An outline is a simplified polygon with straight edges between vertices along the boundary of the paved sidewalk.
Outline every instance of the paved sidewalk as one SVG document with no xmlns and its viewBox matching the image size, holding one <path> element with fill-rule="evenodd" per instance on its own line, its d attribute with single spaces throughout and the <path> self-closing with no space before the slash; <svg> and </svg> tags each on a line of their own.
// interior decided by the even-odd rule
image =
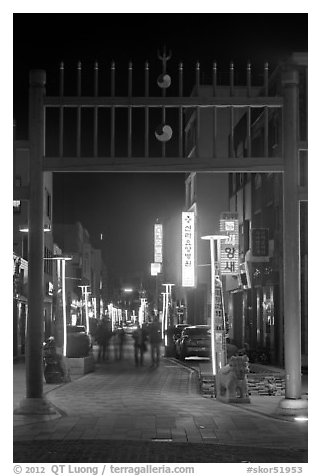
<svg viewBox="0 0 321 476">
<path fill-rule="evenodd" d="M 109 446 L 122 441 L 135 446 L 144 442 L 146 448 L 155 445 L 179 445 L 196 445 L 206 449 L 210 443 L 217 449 L 227 444 L 231 448 L 253 448 L 262 453 L 262 459 L 257 461 L 268 461 L 263 457 L 268 447 L 270 457 L 281 458 L 276 455 L 284 450 L 289 456 L 289 461 L 307 461 L 307 423 L 283 420 L 275 417 L 275 412 L 281 397 L 253 397 L 250 405 L 228 405 L 211 398 L 205 398 L 200 395 L 197 373 L 169 359 L 163 358 L 158 368 L 151 368 L 149 358 L 146 358 L 146 366 L 135 368 L 130 353 L 123 362 L 109 361 L 96 365 L 96 370 L 67 384 L 56 386 L 44 384 L 44 391 L 49 401 L 59 409 L 59 415 L 38 417 L 14 415 L 14 441 L 19 455 L 27 454 L 32 442 L 42 445 L 55 444 L 59 441 L 70 442 L 71 447 L 81 448 L 82 442 L 95 441 L 98 445 L 109 441 Z M 15 363 L 14 368 L 14 404 L 17 406 L 24 395 L 24 363 Z M 192 452 L 188 449 L 188 454 L 191 458 Z"/>
</svg>

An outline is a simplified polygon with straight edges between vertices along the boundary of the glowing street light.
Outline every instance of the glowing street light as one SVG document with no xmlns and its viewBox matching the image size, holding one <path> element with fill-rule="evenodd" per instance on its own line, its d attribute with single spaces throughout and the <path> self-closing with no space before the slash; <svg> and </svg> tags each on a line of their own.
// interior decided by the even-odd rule
<svg viewBox="0 0 321 476">
<path fill-rule="evenodd" d="M 214 243 L 217 242 L 217 259 L 220 264 L 220 257 L 221 241 L 229 238 L 225 235 L 208 235 L 200 237 L 205 240 L 209 240 L 210 244 L 211 268 L 211 341 L 212 363 L 212 370 L 214 377 L 217 373 L 216 352 L 216 344 L 215 337 L 216 332 L 215 325 L 215 250 Z"/>
<path fill-rule="evenodd" d="M 28 225 L 20 225 L 19 228 L 19 232 L 25 233 L 29 233 L 29 229 Z M 50 232 L 51 230 L 51 226 L 49 224 L 45 224 L 43 230 L 43 232 Z"/>
<path fill-rule="evenodd" d="M 83 295 L 85 299 L 85 310 L 86 324 L 86 328 L 88 335 L 89 333 L 89 323 L 88 304 L 88 295 L 92 293 L 88 291 L 87 288 L 91 286 L 87 285 L 80 285 L 77 287 L 80 287 Z"/>
<path fill-rule="evenodd" d="M 164 328 L 165 338 L 165 347 L 167 344 L 167 338 L 168 320 L 169 300 L 169 296 L 171 296 L 171 290 L 172 286 L 175 286 L 175 284 L 165 283 L 162 285 L 165 286 L 165 311 L 163 315 Z"/>
<path fill-rule="evenodd" d="M 163 299 L 162 316 L 162 336 L 164 339 L 165 335 L 165 328 L 164 330 L 165 318 L 164 320 L 165 312 L 166 296 L 166 292 L 162 292 Z"/>
<path fill-rule="evenodd" d="M 141 325 L 144 323 L 145 319 L 146 305 L 147 302 L 146 298 L 140 298 L 141 303 L 139 308 L 138 315 L 139 324 Z"/>
</svg>

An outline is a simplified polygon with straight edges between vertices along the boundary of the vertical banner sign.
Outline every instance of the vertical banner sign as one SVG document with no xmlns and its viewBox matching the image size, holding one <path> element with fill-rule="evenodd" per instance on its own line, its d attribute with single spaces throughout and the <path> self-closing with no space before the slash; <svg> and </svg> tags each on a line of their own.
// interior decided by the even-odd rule
<svg viewBox="0 0 321 476">
<path fill-rule="evenodd" d="M 154 262 L 157 263 L 162 263 L 163 259 L 163 228 L 162 224 L 155 224 L 154 227 Z"/>
<path fill-rule="evenodd" d="M 221 245 L 220 264 L 220 268 L 221 274 L 237 274 L 239 271 L 239 233 L 238 214 L 235 212 L 222 212 L 220 218 L 220 232 L 223 234 L 228 236 L 227 240 L 222 241 Z"/>
<path fill-rule="evenodd" d="M 223 298 L 221 285 L 216 281 L 215 284 L 215 320 L 216 330 L 220 330 L 223 329 L 224 324 L 223 319 Z"/>
<path fill-rule="evenodd" d="M 195 223 L 195 219 L 194 212 L 182 212 L 182 287 L 195 287 L 195 256 L 194 243 Z"/>
</svg>

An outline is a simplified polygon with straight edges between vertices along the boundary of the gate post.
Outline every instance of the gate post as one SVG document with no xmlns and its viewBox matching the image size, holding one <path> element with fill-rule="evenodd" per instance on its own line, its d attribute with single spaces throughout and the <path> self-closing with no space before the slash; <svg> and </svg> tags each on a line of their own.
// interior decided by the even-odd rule
<svg viewBox="0 0 321 476">
<path fill-rule="evenodd" d="M 299 410 L 307 406 L 307 401 L 301 399 L 301 310 L 300 287 L 300 244 L 298 178 L 298 129 L 299 107 L 299 77 L 297 69 L 291 68 L 283 72 L 282 79 L 284 102 L 284 116 L 283 120 L 284 140 L 284 163 L 283 188 L 283 255 L 284 277 L 284 351 L 286 379 L 285 384 L 285 399 L 280 402 L 280 408 L 283 413 L 294 414 Z"/>
<path fill-rule="evenodd" d="M 20 402 L 20 406 L 15 410 L 15 414 L 40 414 L 57 413 L 43 396 L 43 365 L 42 361 L 43 323 L 44 275 L 43 262 L 44 249 L 43 196 L 43 176 L 44 140 L 44 102 L 46 75 L 44 71 L 35 70 L 30 72 L 29 81 L 29 146 L 30 150 L 29 163 L 29 179 L 30 193 L 29 197 L 28 244 L 28 310 L 26 344 L 26 397 Z"/>
</svg>

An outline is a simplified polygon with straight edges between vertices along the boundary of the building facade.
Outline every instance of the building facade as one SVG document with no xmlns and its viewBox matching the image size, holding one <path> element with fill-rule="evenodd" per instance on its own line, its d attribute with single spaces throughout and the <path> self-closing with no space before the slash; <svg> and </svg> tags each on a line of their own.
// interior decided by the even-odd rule
<svg viewBox="0 0 321 476">
<path fill-rule="evenodd" d="M 80 323 L 85 324 L 85 300 L 87 302 L 89 317 L 96 319 L 101 318 L 107 308 L 106 295 L 106 271 L 103 263 L 101 250 L 93 248 L 90 241 L 90 235 L 79 221 L 74 224 L 54 224 L 54 228 L 53 232 L 55 241 L 65 254 L 71 256 L 72 260 L 66 263 L 66 283 L 67 305 L 67 318 L 70 323 Z"/>
<path fill-rule="evenodd" d="M 13 318 L 13 325 L 14 345 L 13 349 L 14 355 L 24 354 L 24 343 L 28 305 L 28 202 L 25 198 L 23 192 L 29 186 L 29 141 L 15 140 L 15 123 L 14 125 L 14 142 L 13 167 L 14 189 L 22 191 L 22 199 L 17 200 L 13 199 L 13 248 L 15 268 L 14 277 L 14 282 L 15 286 L 14 293 Z M 52 196 L 53 192 L 52 177 L 52 173 L 44 172 L 44 195 L 45 199 L 43 205 L 44 235 L 44 258 L 52 258 L 53 254 L 52 223 Z M 44 318 L 43 323 L 45 336 L 50 335 L 53 309 L 53 296 L 52 292 L 53 280 L 53 268 L 51 259 L 44 259 L 44 286 L 43 290 L 44 310 Z"/>
<path fill-rule="evenodd" d="M 283 228 L 283 178 L 281 174 L 246 174 L 231 174 L 229 178 L 229 192 L 230 210 L 238 212 L 240 221 L 240 236 L 243 276 L 239 288 L 228 292 L 228 311 L 231 324 L 232 335 L 241 346 L 247 341 L 256 358 L 283 366 L 284 350 L 283 253 L 283 234 L 287 232 Z M 300 225 L 301 311 L 301 340 L 302 366 L 307 367 L 308 345 L 308 248 L 307 244 L 308 222 L 307 204 L 308 130 L 307 110 L 308 98 L 307 84 L 308 72 L 307 54 L 294 54 L 274 72 L 269 83 L 269 90 L 278 95 L 282 95 L 281 73 L 288 67 L 297 69 L 299 79 L 299 98 L 297 122 L 298 136 L 296 145 L 299 165 L 299 205 Z M 279 114 L 271 112 L 268 117 L 268 128 L 271 132 L 268 143 L 269 156 L 277 156 L 282 154 L 282 137 L 281 133 L 282 119 Z M 252 133 L 251 149 L 254 156 L 262 154 L 264 143 L 264 111 L 259 111 L 251 125 Z M 234 140 L 235 153 L 237 157 L 247 157 L 249 145 L 244 132 L 244 118 L 236 125 Z"/>
<path fill-rule="evenodd" d="M 195 267 L 196 281 L 195 288 L 183 288 L 187 304 L 187 322 L 193 324 L 208 323 L 210 314 L 210 264 L 209 243 L 201 240 L 201 236 L 220 233 L 219 221 L 220 213 L 227 211 L 238 214 L 240 271 L 231 276 L 223 276 L 224 300 L 228 334 L 240 348 L 248 344 L 251 350 L 253 359 L 283 365 L 284 352 L 283 279 L 283 216 L 283 175 L 279 173 L 245 173 L 213 174 L 190 173 L 186 177 L 186 211 L 194 211 L 196 219 L 195 235 L 196 251 Z M 214 138 L 213 131 L 215 125 L 210 111 L 201 110 L 196 122 L 196 111 L 187 118 L 185 133 L 186 155 L 193 157 L 197 146 L 200 155 L 211 158 L 216 151 L 216 157 L 245 157 L 282 156 L 282 117 L 279 110 L 259 108 L 249 117 L 245 108 L 239 109 L 233 118 L 233 132 L 231 133 L 231 119 L 228 111 L 223 108 L 216 120 L 220 123 L 219 135 Z M 307 54 L 293 54 L 289 60 L 281 64 L 270 76 L 268 86 L 270 95 L 282 96 L 282 74 L 286 68 L 291 67 L 298 71 L 299 83 L 299 102 L 297 150 L 299 162 L 299 180 L 298 184 L 300 219 L 301 308 L 301 329 L 302 365 L 307 366 L 308 323 L 307 300 L 307 156 L 308 149 L 307 136 Z M 246 95 L 242 88 L 234 87 L 234 95 Z M 217 95 L 226 95 L 228 88 L 217 88 Z M 252 95 L 260 94 L 260 88 L 252 88 Z M 200 86 L 200 94 L 207 91 L 210 87 Z"/>
</svg>

